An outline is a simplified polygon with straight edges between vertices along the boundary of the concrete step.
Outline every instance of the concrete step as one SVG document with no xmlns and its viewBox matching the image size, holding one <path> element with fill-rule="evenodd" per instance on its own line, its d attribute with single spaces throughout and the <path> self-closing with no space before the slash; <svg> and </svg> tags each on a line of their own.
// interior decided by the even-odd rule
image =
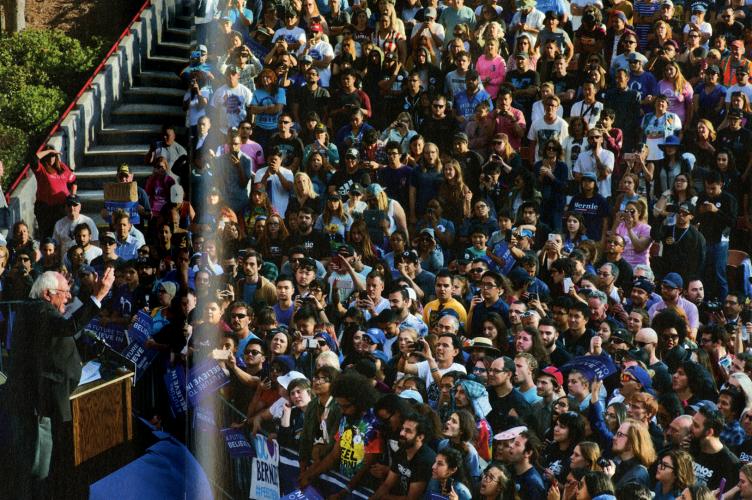
<svg viewBox="0 0 752 500">
<path fill-rule="evenodd" d="M 117 145 L 134 144 L 148 144 L 159 138 L 161 133 L 161 125 L 157 124 L 143 124 L 111 124 L 102 130 L 97 138 L 97 145 L 109 145 L 113 146 Z M 179 141 L 182 145 L 187 132 L 186 127 L 176 127 L 176 133 Z"/>
<path fill-rule="evenodd" d="M 186 29 L 192 27 L 194 24 L 194 15 L 183 15 L 186 13 L 181 13 L 175 17 L 172 21 L 174 27 Z"/>
<path fill-rule="evenodd" d="M 137 85 L 148 87 L 157 87 L 180 88 L 184 87 L 179 77 L 177 72 L 158 70 L 144 70 L 136 76 Z"/>
<path fill-rule="evenodd" d="M 177 106 L 181 106 L 185 91 L 179 88 L 161 87 L 154 87 L 138 86 L 126 90 L 125 95 L 125 102 L 135 104 L 163 104 Z"/>
<path fill-rule="evenodd" d="M 191 43 L 193 37 L 194 27 L 173 27 L 171 26 L 164 30 L 162 40 L 166 41 L 184 43 Z"/>
<path fill-rule="evenodd" d="M 153 55 L 145 60 L 144 69 L 149 70 L 170 71 L 178 75 L 182 70 L 188 66 L 189 60 L 187 53 L 185 57 Z"/>
<path fill-rule="evenodd" d="M 113 165 L 118 165 L 122 163 L 126 163 L 130 165 L 135 165 L 144 164 L 144 157 L 149 149 L 148 144 L 129 144 L 125 145 L 106 146 L 102 145 L 94 146 L 84 153 L 84 165 L 90 167 L 95 167 Z"/>
<path fill-rule="evenodd" d="M 184 58 L 188 58 L 194 45 L 195 44 L 170 41 L 162 41 L 157 45 L 156 54 L 161 55 L 171 56 Z"/>
<path fill-rule="evenodd" d="M 94 190 L 101 188 L 107 183 L 115 182 L 117 170 L 119 163 L 105 166 L 83 167 L 76 170 L 77 182 L 79 189 Z M 130 171 L 134 175 L 134 179 L 142 186 L 147 178 L 153 171 L 152 167 L 140 164 L 140 165 L 129 164 Z"/>
<path fill-rule="evenodd" d="M 120 124 L 139 124 L 143 123 L 158 124 L 163 124 L 167 123 L 175 125 L 184 125 L 185 121 L 185 113 L 181 107 L 155 104 L 125 104 L 116 108 L 112 113 L 112 117 L 113 123 Z"/>
</svg>

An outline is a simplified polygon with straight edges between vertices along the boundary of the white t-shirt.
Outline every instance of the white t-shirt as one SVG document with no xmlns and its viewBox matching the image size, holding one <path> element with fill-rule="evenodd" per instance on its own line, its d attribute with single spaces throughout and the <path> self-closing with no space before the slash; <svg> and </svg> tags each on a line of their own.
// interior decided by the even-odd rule
<svg viewBox="0 0 752 500">
<path fill-rule="evenodd" d="M 601 113 L 604 107 L 603 103 L 597 101 L 591 105 L 586 103 L 582 100 L 575 103 L 572 107 L 570 113 L 570 117 L 577 116 L 582 116 L 588 124 L 589 128 L 594 128 L 597 124 Z"/>
<path fill-rule="evenodd" d="M 279 166 L 279 174 L 271 175 L 267 180 L 267 193 L 270 197 L 271 204 L 279 214 L 285 214 L 288 206 L 290 193 L 283 187 L 278 175 L 283 175 L 285 179 L 291 183 L 294 181 L 294 175 L 290 169 Z M 254 179 L 254 183 L 260 183 L 269 167 L 265 167 L 258 170 L 255 174 Z"/>
<path fill-rule="evenodd" d="M 238 84 L 236 88 L 231 88 L 226 85 L 224 85 L 217 90 L 212 97 L 211 104 L 219 113 L 219 127 L 223 134 L 227 134 L 228 128 L 238 128 L 241 121 L 245 119 L 247 115 L 247 108 L 251 103 L 253 94 L 249 88 L 242 84 Z"/>
<path fill-rule="evenodd" d="M 540 160 L 542 156 L 541 153 L 547 141 L 551 139 L 556 139 L 562 146 L 568 135 L 568 124 L 563 118 L 557 117 L 553 123 L 549 124 L 542 118 L 533 122 L 528 133 L 528 139 L 532 141 L 536 141 L 535 160 Z"/>
<path fill-rule="evenodd" d="M 427 390 L 428 399 L 431 404 L 431 406 L 435 408 L 439 398 L 440 392 L 440 388 L 435 382 L 431 373 L 428 361 L 422 361 L 417 363 L 418 377 L 424 380 Z M 465 366 L 453 362 L 448 368 L 444 369 L 439 368 L 439 373 L 441 376 L 451 371 L 458 371 L 467 374 Z"/>
<path fill-rule="evenodd" d="M 606 167 L 609 173 L 605 180 L 597 180 L 599 194 L 606 198 L 611 197 L 611 173 L 614 167 L 614 156 L 612 152 L 602 147 L 599 155 L 599 159 Z M 593 151 L 589 150 L 580 153 L 573 168 L 573 173 L 591 173 L 598 174 Z"/>
<path fill-rule="evenodd" d="M 199 119 L 206 115 L 207 106 L 201 107 L 199 105 L 199 95 L 210 101 L 212 96 L 211 89 L 207 88 L 199 89 L 199 94 L 194 97 L 191 96 L 191 90 L 187 91 L 184 95 L 184 103 L 187 99 L 189 102 L 189 107 L 187 113 L 187 126 L 196 126 Z"/>
<path fill-rule="evenodd" d="M 531 115 L 531 124 L 538 120 L 542 118 L 545 112 L 544 105 L 542 100 L 538 100 L 533 103 Z M 564 112 L 563 106 L 559 106 L 557 110 L 557 116 L 561 118 L 563 115 L 563 110 Z"/>
<path fill-rule="evenodd" d="M 314 61 L 320 61 L 329 56 L 334 57 L 334 51 L 331 45 L 324 40 L 320 40 L 310 48 L 308 53 Z M 325 68 L 317 67 L 320 79 L 319 85 L 328 89 L 331 76 L 331 63 Z"/>
<path fill-rule="evenodd" d="M 296 26 L 293 29 L 281 28 L 276 31 L 272 39 L 273 44 L 278 39 L 282 37 L 289 43 L 287 44 L 298 42 L 300 45 L 296 52 L 297 54 L 301 54 L 307 39 L 305 32 L 302 28 Z"/>
</svg>

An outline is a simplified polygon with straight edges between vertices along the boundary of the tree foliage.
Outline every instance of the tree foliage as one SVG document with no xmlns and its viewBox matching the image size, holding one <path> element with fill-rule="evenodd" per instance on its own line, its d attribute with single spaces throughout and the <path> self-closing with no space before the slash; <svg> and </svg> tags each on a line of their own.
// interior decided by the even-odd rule
<svg viewBox="0 0 752 500">
<path fill-rule="evenodd" d="M 4 188 L 10 183 L 34 152 L 28 148 L 36 148 L 95 66 L 101 47 L 101 41 L 97 40 L 93 46 L 84 46 L 77 40 L 58 30 L 40 29 L 28 29 L 18 33 L 0 35 L 0 157 L 5 163 Z M 20 146 L 23 145 L 24 153 L 19 155 Z"/>
</svg>

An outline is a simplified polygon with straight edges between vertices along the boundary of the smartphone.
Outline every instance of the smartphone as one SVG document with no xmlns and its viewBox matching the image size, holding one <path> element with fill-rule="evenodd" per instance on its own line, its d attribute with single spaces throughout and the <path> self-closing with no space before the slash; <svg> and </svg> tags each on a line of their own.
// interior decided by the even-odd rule
<svg viewBox="0 0 752 500">
<path fill-rule="evenodd" d="M 636 153 L 625 153 L 623 156 L 624 161 L 631 161 L 636 159 L 637 155 Z"/>
<path fill-rule="evenodd" d="M 559 236 L 555 233 L 549 233 L 548 236 L 548 241 L 557 241 L 557 236 Z"/>
<path fill-rule="evenodd" d="M 535 301 L 539 300 L 539 295 L 536 293 L 529 293 L 528 296 L 528 301 Z"/>
<path fill-rule="evenodd" d="M 222 349 L 214 349 L 212 352 L 212 358 L 219 361 L 220 360 L 227 360 L 231 354 L 232 353 L 228 350 Z"/>
<path fill-rule="evenodd" d="M 573 286 L 573 282 L 571 278 L 567 277 L 565 277 L 563 281 L 563 285 L 564 293 L 569 293 L 570 290 Z"/>
<path fill-rule="evenodd" d="M 306 349 L 315 349 L 319 348 L 318 340 L 312 337 L 302 337 L 303 343 L 303 347 Z"/>
<path fill-rule="evenodd" d="M 361 300 L 366 300 L 370 297 L 368 297 L 368 292 L 364 290 L 359 292 L 358 297 Z"/>
</svg>

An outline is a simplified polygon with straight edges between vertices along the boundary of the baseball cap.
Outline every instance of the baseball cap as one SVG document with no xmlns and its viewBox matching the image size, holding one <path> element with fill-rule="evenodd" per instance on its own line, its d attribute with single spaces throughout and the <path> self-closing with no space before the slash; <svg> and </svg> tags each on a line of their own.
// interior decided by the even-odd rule
<svg viewBox="0 0 752 500">
<path fill-rule="evenodd" d="M 313 62 L 313 58 L 309 55 L 307 54 L 303 54 L 299 59 L 300 62 L 305 63 L 311 64 Z"/>
<path fill-rule="evenodd" d="M 373 344 L 383 345 L 386 340 L 385 334 L 382 329 L 374 328 L 369 328 L 365 333 L 365 335 L 371 342 Z"/>
<path fill-rule="evenodd" d="M 694 412 L 698 412 L 701 408 L 705 408 L 706 410 L 713 411 L 718 411 L 718 407 L 715 403 L 709 400 L 701 400 L 696 403 L 689 406 Z"/>
<path fill-rule="evenodd" d="M 614 328 L 611 335 L 610 340 L 611 343 L 624 343 L 629 346 L 633 346 L 633 338 L 632 334 L 625 329 L 621 328 Z M 619 342 L 613 342 L 617 340 Z"/>
<path fill-rule="evenodd" d="M 304 374 L 293 370 L 284 375 L 278 376 L 277 379 L 278 384 L 286 390 L 291 382 L 297 379 L 302 379 L 307 380 Z"/>
<path fill-rule="evenodd" d="M 128 174 L 129 176 L 130 172 L 129 165 L 124 163 L 120 164 L 117 170 L 117 174 L 118 176 L 122 174 Z"/>
<path fill-rule="evenodd" d="M 419 258 L 417 253 L 413 250 L 406 250 L 400 254 L 400 258 L 403 260 L 407 260 L 411 262 L 418 262 Z"/>
<path fill-rule="evenodd" d="M 384 190 L 382 186 L 376 183 L 371 183 L 368 187 L 366 191 L 371 196 L 376 196 L 384 192 Z"/>
<path fill-rule="evenodd" d="M 66 205 L 69 206 L 74 206 L 79 205 L 81 204 L 80 199 L 77 195 L 73 194 L 66 197 Z"/>
<path fill-rule="evenodd" d="M 639 277 L 634 280 L 633 284 L 633 288 L 638 288 L 643 290 L 650 294 L 654 292 L 655 286 L 652 281 L 644 277 Z"/>
<path fill-rule="evenodd" d="M 358 183 L 354 183 L 349 189 L 349 193 L 358 194 L 363 194 L 364 191 L 363 186 Z"/>
<path fill-rule="evenodd" d="M 418 233 L 421 235 L 425 235 L 429 237 L 434 240 L 435 240 L 435 232 L 433 228 L 424 228 Z"/>
<path fill-rule="evenodd" d="M 541 370 L 540 376 L 549 376 L 554 379 L 558 386 L 563 386 L 563 374 L 559 369 L 554 366 L 547 366 Z"/>
<path fill-rule="evenodd" d="M 465 265 L 471 262 L 472 262 L 472 256 L 469 252 L 465 252 L 457 258 L 457 262 L 460 264 Z"/>
<path fill-rule="evenodd" d="M 309 26 L 309 30 L 312 32 L 323 32 L 323 28 L 321 24 L 319 23 L 313 23 Z"/>
<path fill-rule="evenodd" d="M 671 273 L 666 274 L 662 280 L 661 283 L 669 286 L 675 289 L 679 289 L 683 288 L 683 279 L 679 274 L 674 272 L 669 272 Z"/>
<path fill-rule="evenodd" d="M 625 371 L 635 377 L 639 383 L 643 386 L 644 389 L 648 390 L 652 390 L 652 380 L 649 374 L 646 370 L 639 366 L 631 366 L 625 369 Z"/>
<path fill-rule="evenodd" d="M 100 241 L 110 240 L 110 241 L 114 242 L 118 241 L 114 232 L 106 232 L 100 237 Z"/>
<path fill-rule="evenodd" d="M 740 109 L 733 109 L 729 111 L 728 115 L 729 117 L 738 118 L 743 118 L 743 111 Z"/>
<path fill-rule="evenodd" d="M 642 63 L 645 64 L 649 61 L 647 59 L 645 56 L 638 52 L 634 52 L 629 55 L 627 59 L 631 62 L 633 61 L 637 61 Z"/>
<path fill-rule="evenodd" d="M 710 64 L 705 70 L 706 73 L 720 74 L 720 68 L 716 65 L 714 64 Z"/>
<path fill-rule="evenodd" d="M 434 19 L 437 17 L 437 13 L 435 8 L 433 7 L 426 7 L 423 14 L 425 19 L 426 18 L 430 18 Z"/>
<path fill-rule="evenodd" d="M 681 203 L 680 203 L 677 210 L 687 212 L 693 215 L 695 207 L 693 203 L 689 201 L 685 201 Z"/>
<path fill-rule="evenodd" d="M 399 397 L 417 402 L 417 403 L 422 404 L 424 403 L 423 397 L 421 395 L 418 391 L 411 389 L 403 390 L 399 395 Z"/>
<path fill-rule="evenodd" d="M 469 140 L 468 135 L 463 132 L 459 132 L 454 135 L 453 140 L 455 142 L 468 142 Z"/>
<path fill-rule="evenodd" d="M 359 154 L 358 149 L 354 148 L 349 148 L 346 152 L 345 157 L 349 157 L 357 159 L 359 156 Z"/>
<path fill-rule="evenodd" d="M 591 172 L 586 172 L 582 174 L 581 180 L 590 180 L 596 182 L 597 182 L 597 178 L 595 173 Z"/>
</svg>

